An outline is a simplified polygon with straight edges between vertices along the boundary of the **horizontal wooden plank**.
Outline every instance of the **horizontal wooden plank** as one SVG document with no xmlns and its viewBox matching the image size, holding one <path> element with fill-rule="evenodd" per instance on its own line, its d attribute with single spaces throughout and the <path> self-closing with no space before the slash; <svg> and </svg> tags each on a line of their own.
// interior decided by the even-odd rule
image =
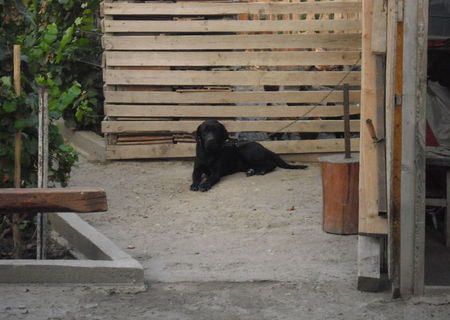
<svg viewBox="0 0 450 320">
<path fill-rule="evenodd" d="M 107 145 L 106 155 L 108 159 L 140 159 L 153 158 L 187 158 L 195 156 L 195 144 L 191 143 L 180 143 L 176 144 L 146 145 L 125 145 L 121 146 L 113 145 Z M 302 140 L 280 141 L 265 141 L 261 142 L 265 147 L 279 154 L 323 153 L 332 152 L 344 152 L 344 139 L 322 139 L 320 140 Z M 359 151 L 359 139 L 351 139 L 351 151 Z"/>
<path fill-rule="evenodd" d="M 250 121 L 245 121 L 223 120 L 222 122 L 229 132 L 342 132 L 344 128 L 343 120 L 299 120 L 295 122 L 292 120 L 272 120 Z M 133 133 L 156 132 L 194 132 L 203 121 L 196 121 L 185 120 L 181 121 L 102 121 L 102 133 Z M 359 132 L 359 120 L 350 120 L 350 128 L 351 132 Z"/>
<path fill-rule="evenodd" d="M 281 34 L 239 35 L 213 35 L 153 36 L 116 36 L 106 35 L 102 37 L 102 42 L 104 50 L 200 50 L 204 49 L 215 50 L 262 49 L 277 49 L 297 48 L 301 49 L 310 48 L 328 48 L 333 49 L 338 48 L 361 49 L 361 34 L 337 34 L 297 34 L 291 35 Z"/>
<path fill-rule="evenodd" d="M 343 116 L 343 106 L 335 105 L 337 106 L 248 106 L 244 105 L 240 106 L 229 106 L 225 105 L 209 106 L 199 106 L 193 105 L 189 106 L 167 105 L 120 105 L 106 104 L 104 109 L 107 116 L 116 117 L 188 117 L 192 118 L 199 117 L 219 118 L 242 117 L 266 117 L 271 118 L 308 117 L 328 117 Z M 352 106 L 350 109 L 350 114 L 359 114 L 361 109 L 357 106 Z"/>
<path fill-rule="evenodd" d="M 105 190 L 97 188 L 5 188 L 0 190 L 0 213 L 22 212 L 26 213 L 47 212 L 77 212 L 81 213 L 107 211 L 107 203 Z"/>
<path fill-rule="evenodd" d="M 105 56 L 107 66 L 299 66 L 322 65 L 352 65 L 360 60 L 360 52 L 355 51 L 351 52 L 340 51 L 336 52 L 328 51 L 322 52 L 304 51 L 298 52 L 292 51 L 270 52 L 140 52 L 118 51 L 106 51 Z"/>
<path fill-rule="evenodd" d="M 293 13 L 297 14 L 332 13 L 357 13 L 361 11 L 361 1 L 351 2 L 347 1 L 343 3 L 326 1 L 314 3 L 307 2 L 297 3 L 278 3 L 280 2 L 264 3 L 253 2 L 251 3 L 236 3 L 198 2 L 184 1 L 175 3 L 160 3 L 156 2 L 138 3 L 125 3 L 119 2 L 105 3 L 103 7 L 103 14 L 106 15 L 198 15 L 220 15 L 249 14 L 256 13 L 260 15 L 269 14 L 288 14 Z"/>
<path fill-rule="evenodd" d="M 274 92 L 260 91 L 252 91 L 242 92 L 238 91 L 226 92 L 178 92 L 156 91 L 109 91 L 104 91 L 106 103 L 128 103 L 132 104 L 139 103 L 170 104 L 175 103 L 184 104 L 188 103 L 195 104 L 215 104 L 238 103 L 242 104 L 253 103 L 331 103 L 335 102 L 342 103 L 343 99 L 343 93 L 339 90 L 330 93 L 330 91 L 278 91 Z M 350 103 L 356 103 L 360 101 L 360 90 L 350 90 Z"/>
<path fill-rule="evenodd" d="M 342 20 L 337 20 L 191 20 L 193 21 L 177 20 L 173 21 L 161 20 L 157 21 L 153 20 L 146 20 L 142 21 L 136 20 L 103 20 L 104 32 L 110 33 L 125 32 L 135 33 L 136 32 L 168 33 L 173 32 L 180 33 L 203 32 L 266 32 L 289 31 L 353 31 L 362 29 L 360 20 Z"/>
<path fill-rule="evenodd" d="M 107 85 L 209 85 L 247 85 L 252 86 L 275 85 L 289 85 L 293 86 L 308 85 L 336 85 L 343 82 L 344 77 L 347 84 L 354 85 L 360 85 L 360 72 L 356 71 L 351 72 L 339 71 L 167 71 L 163 70 L 159 71 L 145 70 L 122 70 L 104 69 L 104 80 Z"/>
</svg>

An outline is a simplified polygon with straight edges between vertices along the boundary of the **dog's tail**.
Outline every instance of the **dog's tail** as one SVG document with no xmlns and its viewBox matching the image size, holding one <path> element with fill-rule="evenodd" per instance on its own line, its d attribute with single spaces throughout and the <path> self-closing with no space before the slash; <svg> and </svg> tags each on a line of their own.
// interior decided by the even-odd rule
<svg viewBox="0 0 450 320">
<path fill-rule="evenodd" d="M 291 165 L 287 163 L 283 160 L 276 154 L 272 152 L 272 157 L 278 167 L 286 169 L 305 169 L 309 166 L 301 165 Z"/>
</svg>

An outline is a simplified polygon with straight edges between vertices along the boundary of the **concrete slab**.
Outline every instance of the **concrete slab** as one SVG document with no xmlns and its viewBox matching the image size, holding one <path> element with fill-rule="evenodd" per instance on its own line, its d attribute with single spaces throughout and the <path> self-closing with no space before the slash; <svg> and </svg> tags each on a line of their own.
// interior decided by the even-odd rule
<svg viewBox="0 0 450 320">
<path fill-rule="evenodd" d="M 57 284 L 90 284 L 124 286 L 132 286 L 138 290 L 144 288 L 144 272 L 141 264 L 124 252 L 108 239 L 74 213 L 62 213 L 49 214 L 49 219 L 54 230 L 62 237 L 68 241 L 69 245 L 89 259 L 85 260 L 0 260 L 0 283 L 34 283 Z"/>
</svg>

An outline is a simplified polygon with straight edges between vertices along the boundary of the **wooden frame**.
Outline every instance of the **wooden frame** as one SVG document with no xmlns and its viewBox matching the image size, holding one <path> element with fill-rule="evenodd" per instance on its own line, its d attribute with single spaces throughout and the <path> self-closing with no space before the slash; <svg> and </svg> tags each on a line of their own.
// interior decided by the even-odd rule
<svg viewBox="0 0 450 320">
<path fill-rule="evenodd" d="M 287 132 L 298 133 L 343 132 L 342 109 L 343 96 L 340 85 L 347 83 L 353 87 L 350 93 L 351 115 L 359 115 L 360 72 L 351 69 L 360 65 L 361 27 L 359 16 L 361 1 L 339 2 L 329 1 L 311 2 L 227 2 L 197 1 L 129 3 L 108 1 L 102 4 L 104 36 L 102 40 L 104 50 L 105 111 L 106 117 L 101 129 L 108 136 L 107 151 L 108 158 L 143 157 L 139 152 L 153 158 L 193 156 L 190 135 L 203 118 L 216 118 L 225 124 L 230 132 Z M 335 141 L 272 142 L 267 145 L 281 153 L 328 152 L 344 150 L 340 138 Z M 352 132 L 359 132 L 359 120 L 352 120 Z"/>
</svg>

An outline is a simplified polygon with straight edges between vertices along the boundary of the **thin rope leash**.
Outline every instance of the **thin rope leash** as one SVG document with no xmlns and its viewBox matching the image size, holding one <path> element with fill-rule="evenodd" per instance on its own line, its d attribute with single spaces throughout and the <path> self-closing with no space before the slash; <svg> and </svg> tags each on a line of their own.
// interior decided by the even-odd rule
<svg viewBox="0 0 450 320">
<path fill-rule="evenodd" d="M 269 138 L 276 134 L 277 133 L 281 132 L 285 129 L 291 126 L 297 122 L 301 120 L 300 118 L 303 118 L 313 111 L 318 107 L 321 106 L 324 101 L 335 91 L 336 91 L 336 87 L 341 85 L 344 81 L 350 74 L 350 73 L 354 71 L 354 68 L 358 65 L 361 60 L 361 55 L 360 55 L 357 61 L 352 65 L 350 69 L 343 77 L 328 93 L 324 98 L 322 98 L 320 102 L 316 103 L 316 105 L 312 108 L 302 115 L 298 117 L 299 119 L 297 119 L 288 124 L 281 128 L 276 131 L 273 132 L 268 135 Z"/>
</svg>

